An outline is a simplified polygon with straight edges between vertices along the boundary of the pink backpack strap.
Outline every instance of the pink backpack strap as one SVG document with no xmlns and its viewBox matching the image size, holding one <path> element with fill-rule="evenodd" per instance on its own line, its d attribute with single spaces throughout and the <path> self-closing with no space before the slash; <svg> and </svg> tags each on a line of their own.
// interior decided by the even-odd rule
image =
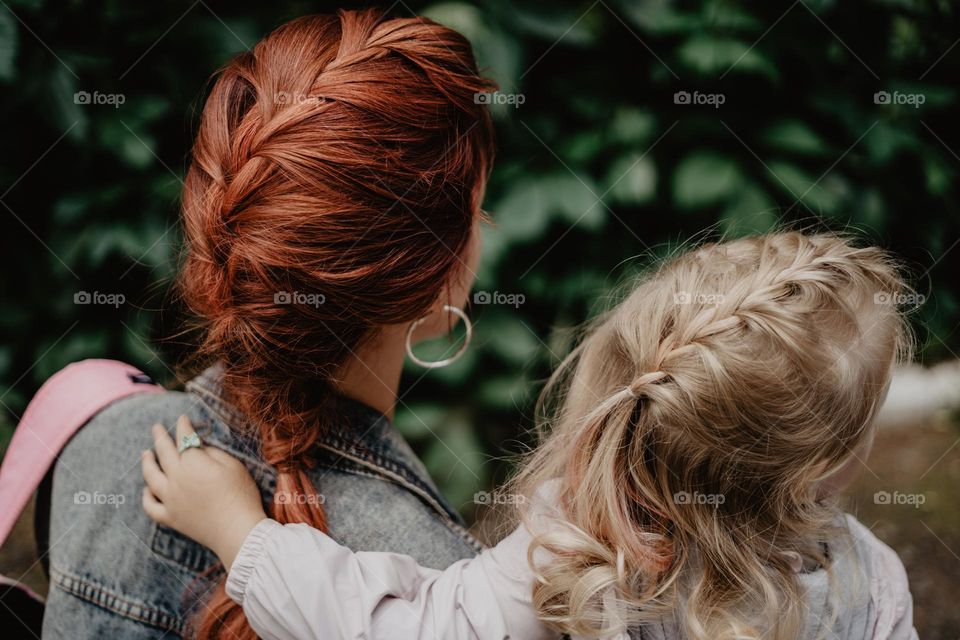
<svg viewBox="0 0 960 640">
<path fill-rule="evenodd" d="M 164 390 L 138 369 L 119 361 L 102 359 L 90 359 L 68 365 L 47 380 L 32 399 L 15 431 L 0 468 L 0 546 L 5 541 L 19 516 L 71 437 L 98 412 L 112 402 L 132 394 L 158 392 Z"/>
</svg>

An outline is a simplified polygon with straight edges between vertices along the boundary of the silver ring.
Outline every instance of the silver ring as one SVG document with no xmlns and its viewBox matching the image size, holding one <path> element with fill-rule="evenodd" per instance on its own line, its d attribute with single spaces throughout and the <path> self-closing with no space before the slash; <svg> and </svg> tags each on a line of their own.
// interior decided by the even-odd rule
<svg viewBox="0 0 960 640">
<path fill-rule="evenodd" d="M 195 448 L 202 448 L 202 442 L 198 434 L 192 433 L 181 437 L 178 452 L 181 454 L 188 449 Z"/>
<path fill-rule="evenodd" d="M 453 363 L 457 360 L 464 354 L 470 343 L 472 338 L 472 324 L 464 311 L 457 307 L 444 304 L 443 310 L 458 316 L 463 321 L 465 329 L 465 335 L 463 343 L 456 353 L 448 358 L 436 361 L 426 361 L 419 358 L 413 353 L 411 341 L 415 329 L 426 321 L 429 316 L 426 316 L 415 321 L 409 326 L 406 336 L 406 350 L 407 354 L 413 362 L 422 367 L 429 369 L 441 368 Z"/>
</svg>

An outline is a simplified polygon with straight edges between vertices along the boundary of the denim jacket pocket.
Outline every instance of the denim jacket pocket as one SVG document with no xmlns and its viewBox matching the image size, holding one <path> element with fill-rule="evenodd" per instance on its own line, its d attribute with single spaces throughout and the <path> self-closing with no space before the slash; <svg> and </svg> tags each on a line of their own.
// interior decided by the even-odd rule
<svg viewBox="0 0 960 640">
<path fill-rule="evenodd" d="M 170 528 L 154 523 L 151 528 L 149 543 L 151 550 L 159 556 L 192 573 L 199 574 L 218 563 L 218 559 L 211 551 Z"/>
</svg>

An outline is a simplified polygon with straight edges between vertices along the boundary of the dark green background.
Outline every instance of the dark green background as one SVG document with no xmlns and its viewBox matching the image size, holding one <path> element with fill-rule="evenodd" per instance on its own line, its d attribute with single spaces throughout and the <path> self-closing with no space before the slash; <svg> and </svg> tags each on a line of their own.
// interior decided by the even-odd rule
<svg viewBox="0 0 960 640">
<path fill-rule="evenodd" d="M 472 493 L 503 477 L 505 455 L 521 450 L 537 385 L 568 347 L 572 328 L 608 302 L 618 282 L 700 231 L 735 234 L 767 229 L 784 220 L 855 229 L 905 257 L 927 301 L 915 315 L 925 360 L 940 360 L 959 350 L 957 270 L 960 264 L 957 173 L 960 166 L 956 84 L 960 62 L 958 9 L 949 1 L 779 2 L 523 2 L 504 3 L 395 3 L 392 15 L 423 13 L 460 30 L 472 40 L 481 63 L 507 93 L 523 93 L 524 105 L 496 109 L 500 155 L 486 203 L 497 224 L 488 233 L 477 290 L 524 295 L 523 306 L 474 306 L 476 337 L 468 355 L 453 367 L 425 374 L 411 367 L 397 419 L 452 502 L 470 515 Z M 6 441 L 27 401 L 46 377 L 70 361 L 95 355 L 125 359 L 172 384 L 176 363 L 189 353 L 190 335 L 179 335 L 180 315 L 168 292 L 179 254 L 178 200 L 186 159 L 208 78 L 217 67 L 288 18 L 334 8 L 319 2 L 55 2 L 3 0 L 0 10 L 0 224 L 3 262 L 0 325 L 0 443 Z M 128 301 L 118 308 L 74 305 L 76 291 L 123 293 Z M 674 104 L 676 91 L 723 93 L 722 107 Z M 77 105 L 72 98 L 77 91 L 124 94 L 124 105 Z M 923 106 L 874 104 L 880 90 L 923 94 Z"/>
</svg>

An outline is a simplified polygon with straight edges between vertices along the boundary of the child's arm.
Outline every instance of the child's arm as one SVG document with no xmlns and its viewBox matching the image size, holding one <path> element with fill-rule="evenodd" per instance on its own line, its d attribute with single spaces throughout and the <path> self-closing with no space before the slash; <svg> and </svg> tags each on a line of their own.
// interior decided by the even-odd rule
<svg viewBox="0 0 960 640">
<path fill-rule="evenodd" d="M 253 629 L 266 639 L 352 638 L 421 640 L 454 639 L 502 640 L 508 638 L 531 640 L 560 637 L 539 622 L 531 605 L 532 575 L 526 567 L 527 533 L 520 528 L 494 548 L 473 559 L 461 560 L 442 571 L 421 567 L 408 555 L 378 552 L 353 552 L 304 524 L 284 525 L 267 519 L 256 526 L 238 553 L 227 582 L 227 594 L 242 605 Z"/>
<path fill-rule="evenodd" d="M 918 640 L 918 635 L 913 625 L 913 605 L 906 571 L 901 560 L 895 551 L 881 541 L 866 527 L 853 516 L 848 514 L 846 520 L 851 536 L 860 544 L 863 560 L 871 565 L 869 572 L 869 588 L 875 611 L 876 623 L 873 629 L 873 638 L 880 640 Z"/>
<path fill-rule="evenodd" d="M 144 452 L 143 471 L 148 487 L 144 493 L 144 508 L 153 520 L 175 529 L 214 550 L 229 572 L 226 592 L 243 607 L 252 628 L 263 638 L 294 639 L 319 638 L 519 638 L 530 639 L 558 637 L 539 622 L 531 605 L 533 577 L 526 558 L 531 534 L 522 526 L 496 546 L 474 559 L 459 561 L 444 571 L 422 568 L 412 558 L 400 554 L 350 551 L 323 533 L 304 524 L 282 525 L 265 517 L 257 487 L 240 461 L 212 447 L 187 450 L 180 455 L 165 429 L 154 427 L 158 464 L 152 453 Z M 194 431 L 184 416 L 177 423 L 178 440 Z"/>
</svg>

